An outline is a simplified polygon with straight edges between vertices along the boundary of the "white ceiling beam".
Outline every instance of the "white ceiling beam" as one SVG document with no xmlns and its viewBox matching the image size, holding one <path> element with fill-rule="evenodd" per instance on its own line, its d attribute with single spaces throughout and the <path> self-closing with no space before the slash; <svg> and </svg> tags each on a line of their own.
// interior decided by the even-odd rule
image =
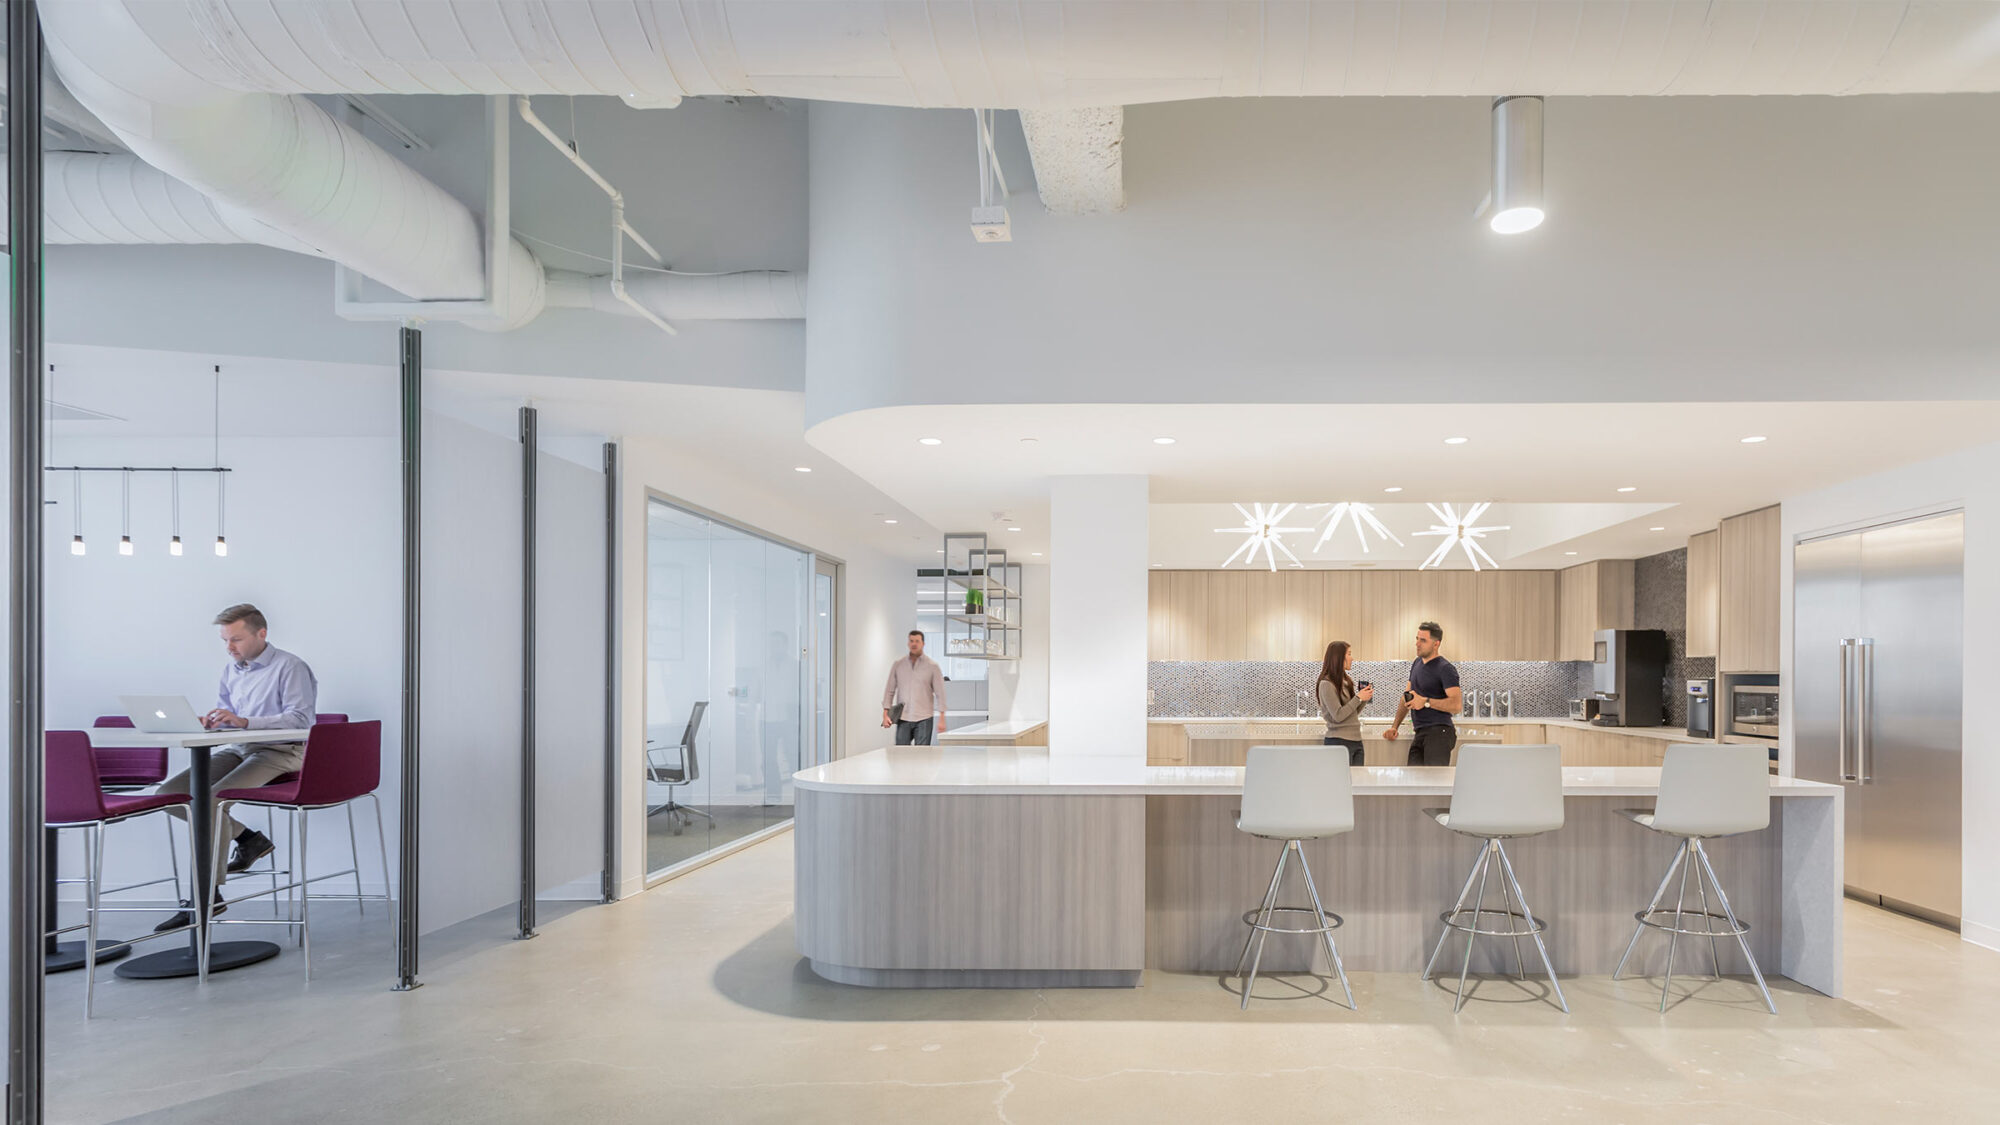
<svg viewBox="0 0 2000 1125">
<path fill-rule="evenodd" d="M 1084 215 L 1122 211 L 1125 206 L 1122 172 L 1123 106 L 1021 111 L 1022 123 L 1034 169 L 1038 193 L 1045 208 L 1054 215 Z"/>
</svg>

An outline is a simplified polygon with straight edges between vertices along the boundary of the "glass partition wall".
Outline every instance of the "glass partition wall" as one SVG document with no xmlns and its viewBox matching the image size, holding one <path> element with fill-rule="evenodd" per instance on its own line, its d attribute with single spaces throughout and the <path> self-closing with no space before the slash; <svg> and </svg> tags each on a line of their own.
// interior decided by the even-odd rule
<svg viewBox="0 0 2000 1125">
<path fill-rule="evenodd" d="M 648 505 L 646 627 L 646 740 L 645 793 L 649 873 L 654 875 L 792 818 L 792 774 L 801 767 L 808 731 L 813 555 L 655 498 Z"/>
</svg>

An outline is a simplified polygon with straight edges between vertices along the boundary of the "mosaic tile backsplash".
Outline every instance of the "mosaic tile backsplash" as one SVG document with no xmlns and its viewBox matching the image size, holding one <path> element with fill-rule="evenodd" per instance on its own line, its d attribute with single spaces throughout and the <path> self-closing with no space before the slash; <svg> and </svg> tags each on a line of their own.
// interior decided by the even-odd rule
<svg viewBox="0 0 2000 1125">
<path fill-rule="evenodd" d="M 1313 692 L 1320 668 L 1319 662 L 1148 662 L 1149 717 L 1256 716 L 1290 716 L 1298 712 L 1297 690 L 1306 690 L 1306 714 L 1319 714 Z M 1592 693 L 1590 662 L 1456 662 L 1464 691 L 1512 691 L 1516 717 L 1568 718 L 1568 701 Z M 1363 711 L 1364 718 L 1392 719 L 1410 666 L 1407 661 L 1356 661 L 1349 674 L 1357 681 L 1370 680 L 1378 687 L 1375 698 Z"/>
</svg>

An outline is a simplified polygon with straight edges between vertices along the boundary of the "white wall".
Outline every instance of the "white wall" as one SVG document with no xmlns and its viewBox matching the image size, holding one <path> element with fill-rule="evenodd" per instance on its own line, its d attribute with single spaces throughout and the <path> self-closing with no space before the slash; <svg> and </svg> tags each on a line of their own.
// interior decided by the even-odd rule
<svg viewBox="0 0 2000 1125">
<path fill-rule="evenodd" d="M 842 737 L 848 755 L 873 749 L 889 741 L 879 726 L 881 684 L 912 623 L 912 563 L 861 546 L 839 515 L 813 509 L 799 498 L 778 494 L 715 471 L 714 466 L 651 441 L 629 440 L 621 444 L 621 600 L 623 621 L 620 641 L 621 745 L 619 786 L 621 847 L 617 877 L 621 896 L 643 889 L 645 869 L 645 820 L 640 809 L 645 731 L 645 593 L 646 507 L 649 491 L 724 516 L 732 522 L 794 542 L 844 563 L 842 658 L 844 662 Z"/>
<path fill-rule="evenodd" d="M 1978 447 L 1786 499 L 1781 508 L 1782 543 L 1781 678 L 1790 681 L 1794 666 L 1792 615 L 1792 546 L 1799 538 L 1960 506 L 1965 512 L 1965 647 L 1956 678 L 1962 685 L 1963 756 L 1962 936 L 1969 941 L 2000 950 L 2000 868 L 1991 861 L 2000 851 L 2000 819 L 1992 814 L 2000 805 L 2000 734 L 1983 712 L 1990 685 L 2000 681 L 2000 649 L 1989 642 L 1995 625 L 2000 623 L 2000 442 Z M 1795 714 L 1788 708 L 1782 718 L 1784 746 L 1792 746 Z M 1939 653 L 1941 667 L 1952 655 Z"/>
<path fill-rule="evenodd" d="M 537 880 L 539 897 L 598 900 L 604 855 L 605 715 L 605 605 L 604 546 L 605 492 L 603 475 L 544 451 L 538 458 L 537 549 L 537 785 Z"/>
<path fill-rule="evenodd" d="M 422 639 L 420 926 L 427 933 L 519 901 L 520 841 L 521 526 L 520 444 L 429 410 L 423 416 Z M 385 664 L 395 668 L 399 625 L 383 636 Z"/>
<path fill-rule="evenodd" d="M 987 674 L 989 720 L 1046 720 L 1049 715 L 1049 599 L 1050 566 L 1042 564 L 1029 564 L 1021 567 L 1022 621 L 1023 634 L 1021 659 L 1015 662 L 989 664 Z"/>
<path fill-rule="evenodd" d="M 1148 583 L 1148 478 L 1141 476 L 1052 477 L 1050 488 L 1050 547 L 1052 558 L 1049 598 L 1049 742 L 1052 756 L 1104 755 L 1145 762 Z"/>
</svg>

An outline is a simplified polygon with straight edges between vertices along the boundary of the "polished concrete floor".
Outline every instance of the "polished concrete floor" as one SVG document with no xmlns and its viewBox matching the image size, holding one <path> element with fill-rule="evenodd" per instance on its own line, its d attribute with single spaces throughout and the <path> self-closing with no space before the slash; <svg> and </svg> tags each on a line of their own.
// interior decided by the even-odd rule
<svg viewBox="0 0 2000 1125">
<path fill-rule="evenodd" d="M 793 805 L 695 805 L 689 807 L 708 816 L 691 815 L 688 820 L 677 823 L 677 818 L 664 810 L 647 817 L 647 860 L 649 872 L 658 872 L 714 849 L 792 819 Z"/>
<path fill-rule="evenodd" d="M 1779 983 L 1779 1016 L 1766 1015 L 1747 981 L 1676 980 L 1671 1011 L 1657 1012 L 1658 981 L 1565 980 L 1574 1014 L 1562 1016 L 1533 989 L 1494 979 L 1455 1017 L 1448 988 L 1401 975 L 1356 975 L 1357 1015 L 1319 994 L 1315 977 L 1260 981 L 1250 1012 L 1238 1012 L 1233 984 L 1208 976 L 1149 974 L 1140 990 L 1009 992 L 877 992 L 825 984 L 799 964 L 790 929 L 792 839 L 787 833 L 612 907 L 579 906 L 546 921 L 535 941 L 510 941 L 511 915 L 477 919 L 427 941 L 421 990 L 389 993 L 390 958 L 377 913 L 364 932 L 329 907 L 310 986 L 301 981 L 298 951 L 210 983 L 110 981 L 99 990 L 99 1018 L 83 1024 L 78 973 L 50 979 L 50 1112 L 52 1121 L 527 1122 L 1237 1121 L 1644 1122 L 1990 1122 L 2000 1116 L 2000 956 L 1927 925 L 1852 903 L 1847 904 L 1847 999 L 1833 1000 Z"/>
</svg>

